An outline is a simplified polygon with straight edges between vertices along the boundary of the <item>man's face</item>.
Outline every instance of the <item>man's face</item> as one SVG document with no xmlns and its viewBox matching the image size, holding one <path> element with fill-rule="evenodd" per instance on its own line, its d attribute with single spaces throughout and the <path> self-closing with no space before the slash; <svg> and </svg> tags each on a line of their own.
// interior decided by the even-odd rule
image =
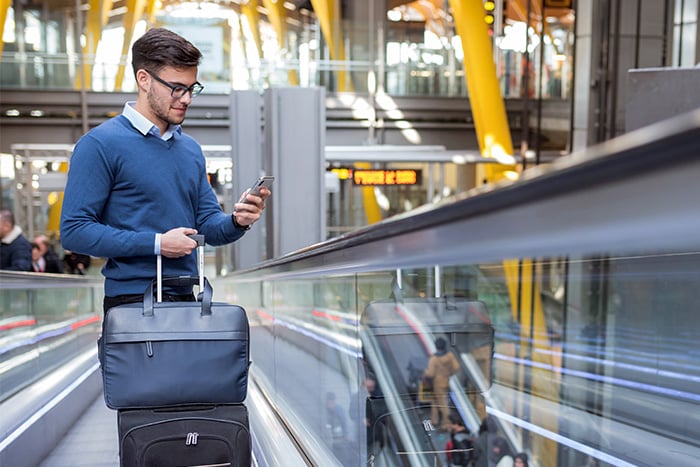
<svg viewBox="0 0 700 467">
<path fill-rule="evenodd" d="M 43 256 L 48 250 L 47 244 L 47 240 L 43 237 L 37 237 L 34 242 L 38 245 L 40 254 Z"/>
<path fill-rule="evenodd" d="M 155 123 L 163 123 L 159 127 L 163 128 L 170 124 L 180 124 L 184 121 L 187 108 L 191 102 L 192 96 L 190 92 L 186 92 L 180 97 L 172 97 L 172 88 L 157 80 L 159 79 L 172 86 L 183 86 L 188 88 L 197 82 L 197 67 L 181 68 L 166 67 L 151 75 L 146 72 L 144 78 L 148 80 L 146 96 L 148 117 Z"/>
<path fill-rule="evenodd" d="M 0 238 L 4 238 L 12 229 L 10 223 L 0 218 Z"/>
</svg>

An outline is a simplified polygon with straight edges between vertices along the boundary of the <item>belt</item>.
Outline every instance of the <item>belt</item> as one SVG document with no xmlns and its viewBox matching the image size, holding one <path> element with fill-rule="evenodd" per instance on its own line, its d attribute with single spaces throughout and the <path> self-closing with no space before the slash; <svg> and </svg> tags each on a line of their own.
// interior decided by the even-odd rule
<svg viewBox="0 0 700 467">
<path fill-rule="evenodd" d="M 163 301 L 194 301 L 194 298 L 193 294 L 174 294 L 163 292 L 162 295 Z M 144 298 L 144 294 L 125 294 L 109 297 L 105 297 L 116 301 L 125 302 L 140 301 Z"/>
</svg>

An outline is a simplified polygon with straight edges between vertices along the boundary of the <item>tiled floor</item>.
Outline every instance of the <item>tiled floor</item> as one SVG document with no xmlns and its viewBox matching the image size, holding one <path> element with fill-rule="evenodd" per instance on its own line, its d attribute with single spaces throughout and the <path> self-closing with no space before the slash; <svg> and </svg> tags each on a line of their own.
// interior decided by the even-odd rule
<svg viewBox="0 0 700 467">
<path fill-rule="evenodd" d="M 45 460 L 38 467 L 77 467 L 81 466 L 98 467 L 119 467 L 116 412 L 106 407 L 101 393 L 91 406 L 66 435 L 61 442 Z"/>
</svg>

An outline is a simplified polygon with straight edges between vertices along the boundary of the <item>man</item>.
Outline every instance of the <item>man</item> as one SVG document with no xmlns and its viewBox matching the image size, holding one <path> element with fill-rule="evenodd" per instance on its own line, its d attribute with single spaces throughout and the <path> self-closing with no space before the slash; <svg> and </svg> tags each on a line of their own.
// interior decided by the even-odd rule
<svg viewBox="0 0 700 467">
<path fill-rule="evenodd" d="M 215 246 L 237 241 L 260 217 L 270 190 L 262 189 L 259 196 L 248 194 L 244 202 L 235 203 L 233 214 L 224 213 L 207 179 L 205 158 L 199 144 L 181 129 L 188 106 L 204 87 L 196 80 L 202 53 L 186 39 L 166 29 L 156 28 L 146 32 L 132 47 L 132 65 L 138 88 L 137 100 L 126 104 L 122 114 L 105 122 L 84 135 L 76 145 L 71 159 L 62 212 L 61 239 L 65 249 L 107 259 L 102 271 L 105 278 L 104 312 L 116 305 L 141 301 L 147 285 L 156 277 L 156 254 L 163 255 L 163 276 L 197 275 L 195 241 L 187 236 L 198 233 L 203 234 L 207 243 Z M 167 301 L 194 301 L 191 286 L 164 289 L 163 299 Z"/>
<path fill-rule="evenodd" d="M 449 414 L 449 423 L 450 439 L 446 447 L 448 459 L 451 465 L 458 466 L 471 466 L 474 459 L 474 440 L 460 416 L 456 414 Z"/>
<path fill-rule="evenodd" d="M 56 252 L 52 248 L 49 243 L 48 238 L 44 235 L 39 235 L 34 238 L 33 243 L 37 245 L 41 254 L 41 258 L 37 262 L 37 266 L 42 269 L 38 272 L 59 273 L 64 273 L 63 263 Z"/>
<path fill-rule="evenodd" d="M 32 253 L 32 271 L 37 272 L 43 272 L 45 269 L 45 262 L 41 253 L 41 249 L 37 243 L 33 242 L 31 243 Z"/>
<path fill-rule="evenodd" d="M 0 211 L 0 269 L 6 270 L 23 271 L 32 271 L 32 248 L 31 244 L 24 236 L 20 227 L 15 224 L 15 219 L 13 213 L 8 209 L 4 209 Z"/>
<path fill-rule="evenodd" d="M 69 274 L 85 275 L 91 263 L 91 256 L 69 251 L 71 250 L 64 250 L 64 258 L 65 272 Z"/>
<path fill-rule="evenodd" d="M 443 430 L 447 431 L 450 427 L 449 418 L 449 408 L 448 404 L 449 382 L 450 377 L 455 374 L 460 370 L 460 365 L 453 353 L 447 350 L 447 343 L 444 338 L 438 337 L 435 342 L 436 351 L 430 358 L 428 362 L 428 366 L 423 375 L 423 376 L 432 380 L 433 390 L 431 404 L 431 420 L 434 427 L 440 426 Z"/>
</svg>

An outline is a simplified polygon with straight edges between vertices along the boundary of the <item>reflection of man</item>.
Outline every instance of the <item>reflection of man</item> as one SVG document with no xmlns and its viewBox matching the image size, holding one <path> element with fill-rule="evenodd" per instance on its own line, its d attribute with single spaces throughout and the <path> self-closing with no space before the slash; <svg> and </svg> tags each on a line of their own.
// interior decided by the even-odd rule
<svg viewBox="0 0 700 467">
<path fill-rule="evenodd" d="M 353 454 L 351 450 L 348 435 L 346 419 L 343 411 L 337 403 L 335 393 L 329 391 L 326 395 L 326 427 L 330 438 L 333 451 L 336 456 L 341 462 L 342 465 L 353 465 L 352 458 Z"/>
<path fill-rule="evenodd" d="M 379 387 L 376 379 L 372 374 L 368 374 L 365 378 L 363 383 L 364 389 L 364 395 L 356 394 L 352 397 L 349 410 L 350 418 L 360 424 L 358 417 L 362 417 L 361 426 L 364 426 L 366 434 L 367 451 L 371 454 L 382 447 L 384 437 L 383 430 L 383 426 L 380 420 L 387 412 L 386 404 L 384 400 L 383 393 Z M 364 411 L 361 410 L 357 403 L 364 399 L 365 403 Z"/>
<path fill-rule="evenodd" d="M 449 378 L 458 372 L 460 368 L 459 364 L 453 353 L 447 351 L 447 344 L 444 338 L 440 337 L 435 340 L 436 352 L 429 358 L 428 367 L 422 376 L 432 379 L 433 390 L 431 404 L 431 421 L 433 425 L 437 427 L 441 422 L 443 430 L 448 430 L 450 425 L 449 418 L 449 408 L 447 404 L 447 398 L 449 391 Z"/>
<path fill-rule="evenodd" d="M 336 402 L 336 395 L 332 392 L 328 392 L 326 396 L 326 424 L 330 435 L 333 440 L 344 440 L 347 432 L 345 418 L 340 407 Z"/>
</svg>

